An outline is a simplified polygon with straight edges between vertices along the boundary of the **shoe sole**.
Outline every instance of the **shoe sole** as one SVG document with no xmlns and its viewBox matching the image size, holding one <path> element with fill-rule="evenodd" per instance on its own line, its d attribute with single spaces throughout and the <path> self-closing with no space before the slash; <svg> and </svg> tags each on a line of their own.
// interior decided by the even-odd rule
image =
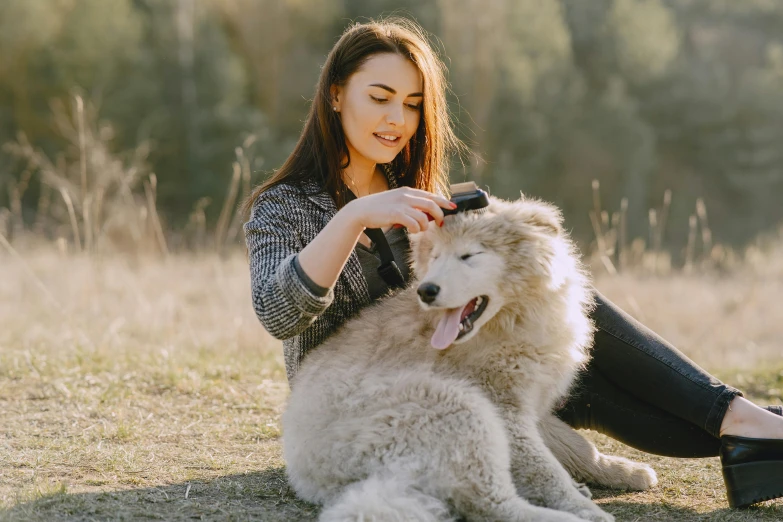
<svg viewBox="0 0 783 522">
<path fill-rule="evenodd" d="M 729 505 L 733 508 L 740 508 L 749 506 L 756 503 L 777 498 L 783 496 L 783 461 L 762 461 L 723 467 L 723 473 Z"/>
</svg>

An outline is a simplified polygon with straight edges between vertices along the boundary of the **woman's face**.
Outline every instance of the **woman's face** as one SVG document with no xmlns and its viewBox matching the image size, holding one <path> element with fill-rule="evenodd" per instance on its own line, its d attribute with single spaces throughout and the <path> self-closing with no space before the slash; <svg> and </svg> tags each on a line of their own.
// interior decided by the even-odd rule
<svg viewBox="0 0 783 522">
<path fill-rule="evenodd" d="M 417 67 L 409 60 L 397 54 L 386 53 L 373 56 L 349 78 L 345 86 L 332 88 L 333 104 L 340 113 L 343 128 L 352 164 L 357 165 L 364 163 L 387 163 L 393 160 L 409 141 L 416 131 L 421 115 L 421 104 L 423 100 L 421 75 Z"/>
</svg>

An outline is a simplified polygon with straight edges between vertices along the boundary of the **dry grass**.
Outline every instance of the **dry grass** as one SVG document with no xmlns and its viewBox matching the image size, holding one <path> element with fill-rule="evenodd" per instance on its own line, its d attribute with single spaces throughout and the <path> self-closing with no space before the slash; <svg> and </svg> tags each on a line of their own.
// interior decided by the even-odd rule
<svg viewBox="0 0 783 522">
<path fill-rule="evenodd" d="M 309 520 L 315 520 L 317 508 L 297 500 L 286 484 L 280 448 L 279 418 L 287 392 L 279 344 L 264 333 L 250 307 L 247 264 L 240 253 L 221 259 L 216 256 L 172 256 L 164 260 L 64 256 L 48 250 L 24 251 L 21 260 L 0 251 L 0 438 L 0 520 Z M 761 401 L 781 403 L 783 368 L 764 365 L 778 356 L 783 330 L 778 304 L 783 284 L 781 273 L 750 271 L 730 278 L 677 276 L 665 279 L 626 276 L 598 281 L 602 291 L 671 339 L 702 364 L 741 385 Z M 783 501 L 745 511 L 727 510 L 717 459 L 677 460 L 640 454 L 604 437 L 593 435 L 604 449 L 648 461 L 660 472 L 661 484 L 648 493 L 623 493 L 595 490 L 598 501 L 622 520 L 782 520 Z"/>
<path fill-rule="evenodd" d="M 48 253 L 28 256 L 24 266 L 8 256 L 0 257 L 3 275 L 0 293 L 0 502 L 6 510 L 0 519 L 49 519 L 58 516 L 113 518 L 162 515 L 156 501 L 183 497 L 189 482 L 189 505 L 197 510 L 208 481 L 222 476 L 223 489 L 232 485 L 231 474 L 252 490 L 230 486 L 238 498 L 258 503 L 266 486 L 265 474 L 281 466 L 278 447 L 280 407 L 287 391 L 278 345 L 267 336 L 254 317 L 250 304 L 246 261 L 238 255 L 226 261 L 207 256 L 129 265 L 118 258 L 108 262 L 67 258 Z M 254 473 L 257 480 L 242 479 L 246 473 Z M 181 482 L 183 492 L 170 489 Z M 111 491 L 108 497 L 93 494 Z M 149 504 L 133 501 L 137 496 Z"/>
<path fill-rule="evenodd" d="M 771 278 L 746 272 L 734 274 L 730 277 L 710 275 L 696 277 L 677 274 L 665 278 L 632 276 L 621 276 L 599 280 L 596 285 L 607 297 L 686 353 L 694 360 L 713 369 L 734 368 L 751 370 L 771 361 L 779 360 L 783 349 L 783 308 L 778 301 L 783 293 L 783 277 Z"/>
</svg>

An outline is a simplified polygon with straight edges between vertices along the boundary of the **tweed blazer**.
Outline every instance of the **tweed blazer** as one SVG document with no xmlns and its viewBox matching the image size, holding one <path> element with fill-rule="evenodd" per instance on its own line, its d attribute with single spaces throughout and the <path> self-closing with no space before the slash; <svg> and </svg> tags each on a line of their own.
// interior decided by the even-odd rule
<svg viewBox="0 0 783 522">
<path fill-rule="evenodd" d="M 293 380 L 307 352 L 317 346 L 371 301 L 368 288 L 357 253 L 352 251 L 334 286 L 323 297 L 315 294 L 297 272 L 294 259 L 302 249 L 314 239 L 337 212 L 336 204 L 327 192 L 318 192 L 318 183 L 313 180 L 296 187 L 288 184 L 279 184 L 263 192 L 253 204 L 250 219 L 244 226 L 250 269 L 252 302 L 256 315 L 264 327 L 273 337 L 283 340 L 284 358 L 289 385 L 293 385 Z M 383 168 L 390 189 L 397 188 L 397 180 L 389 168 Z"/>
</svg>

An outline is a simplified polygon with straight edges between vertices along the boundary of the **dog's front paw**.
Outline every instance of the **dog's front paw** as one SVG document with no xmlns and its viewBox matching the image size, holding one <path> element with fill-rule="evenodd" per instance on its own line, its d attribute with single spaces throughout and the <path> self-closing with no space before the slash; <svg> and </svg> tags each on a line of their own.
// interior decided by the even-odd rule
<svg viewBox="0 0 783 522">
<path fill-rule="evenodd" d="M 646 464 L 634 462 L 634 466 L 628 477 L 628 485 L 629 489 L 641 491 L 646 490 L 656 485 L 658 481 L 656 472 L 652 467 Z"/>
<path fill-rule="evenodd" d="M 581 495 L 588 499 L 592 499 L 592 493 L 589 488 L 586 484 L 575 481 L 573 481 L 574 486 Z"/>
<path fill-rule="evenodd" d="M 542 522 L 582 522 L 584 519 L 574 514 L 568 512 L 552 509 L 536 507 L 534 512 L 530 514 L 534 517 L 531 520 Z"/>
<path fill-rule="evenodd" d="M 589 509 L 583 509 L 573 513 L 582 519 L 587 520 L 593 522 L 614 522 L 616 517 L 600 509 L 597 505 L 593 505 L 593 507 Z"/>
<path fill-rule="evenodd" d="M 583 497 L 579 497 L 571 504 L 572 505 L 564 509 L 585 520 L 588 520 L 594 522 L 612 522 L 615 520 L 614 516 L 604 511 L 595 503 Z"/>
<path fill-rule="evenodd" d="M 590 482 L 594 482 L 608 487 L 641 491 L 649 489 L 657 484 L 657 476 L 653 468 L 646 464 L 630 460 L 623 457 L 605 455 L 601 455 L 596 469 L 585 477 L 579 477 Z"/>
</svg>

